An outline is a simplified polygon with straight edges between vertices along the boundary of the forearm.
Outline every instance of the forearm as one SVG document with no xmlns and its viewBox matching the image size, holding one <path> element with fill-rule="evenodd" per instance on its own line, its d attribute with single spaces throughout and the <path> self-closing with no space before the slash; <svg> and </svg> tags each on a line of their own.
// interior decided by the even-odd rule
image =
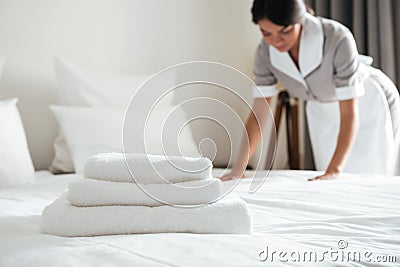
<svg viewBox="0 0 400 267">
<path fill-rule="evenodd" d="M 260 128 L 254 115 L 255 114 L 250 114 L 250 115 L 246 123 L 246 132 L 243 134 L 238 154 L 233 167 L 233 171 L 244 171 L 246 168 L 249 160 L 253 154 L 261 138 L 261 133 Z"/>
<path fill-rule="evenodd" d="M 265 127 L 266 122 L 268 115 L 268 105 L 270 102 L 270 98 L 265 99 L 256 99 L 251 112 L 246 122 L 245 131 L 246 131 L 243 135 L 237 158 L 236 159 L 233 167 L 233 171 L 240 172 L 245 170 L 249 160 L 253 154 L 257 147 L 257 146 L 261 139 L 262 135 L 262 131 Z"/>
<path fill-rule="evenodd" d="M 357 100 L 352 100 L 353 102 L 350 107 L 345 103 L 341 103 L 341 114 L 339 135 L 338 135 L 336 148 L 331 160 L 327 168 L 327 172 L 342 172 L 344 168 L 346 163 L 357 134 L 359 126 L 359 122 L 357 104 Z M 341 102 L 346 102 L 345 100 Z"/>
</svg>

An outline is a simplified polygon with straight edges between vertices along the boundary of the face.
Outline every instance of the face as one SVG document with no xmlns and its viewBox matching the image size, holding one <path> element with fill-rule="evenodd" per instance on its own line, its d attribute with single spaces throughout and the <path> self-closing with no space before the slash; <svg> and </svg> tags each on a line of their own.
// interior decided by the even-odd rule
<svg viewBox="0 0 400 267">
<path fill-rule="evenodd" d="M 258 20 L 258 24 L 261 31 L 264 39 L 268 44 L 273 46 L 281 52 L 287 52 L 297 44 L 299 40 L 301 29 L 301 24 L 297 24 L 286 26 L 277 25 L 273 23 L 267 19 Z"/>
</svg>

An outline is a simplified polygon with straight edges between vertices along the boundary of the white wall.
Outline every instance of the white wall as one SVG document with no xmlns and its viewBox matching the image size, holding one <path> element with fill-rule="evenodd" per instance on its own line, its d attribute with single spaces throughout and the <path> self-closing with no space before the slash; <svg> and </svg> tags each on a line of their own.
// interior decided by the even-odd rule
<svg viewBox="0 0 400 267">
<path fill-rule="evenodd" d="M 256 26 L 252 24 L 250 14 L 251 0 L 66 0 L 0 0 L 0 54 L 6 55 L 6 62 L 0 82 L 0 99 L 16 96 L 20 98 L 19 106 L 21 111 L 34 163 L 37 169 L 47 169 L 53 155 L 52 142 L 56 133 L 56 123 L 47 106 L 57 101 L 57 88 L 52 71 L 54 55 L 60 55 L 77 65 L 84 68 L 106 72 L 123 73 L 154 73 L 174 64 L 195 60 L 207 60 L 220 62 L 230 65 L 251 76 L 254 51 L 260 39 L 260 35 Z M 242 91 L 244 97 L 251 98 L 251 91 Z M 242 117 L 246 118 L 246 111 L 238 110 Z"/>
</svg>

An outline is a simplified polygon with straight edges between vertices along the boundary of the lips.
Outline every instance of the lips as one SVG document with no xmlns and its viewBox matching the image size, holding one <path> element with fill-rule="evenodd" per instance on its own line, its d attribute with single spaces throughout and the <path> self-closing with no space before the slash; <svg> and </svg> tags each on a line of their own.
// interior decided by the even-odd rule
<svg viewBox="0 0 400 267">
<path fill-rule="evenodd" d="M 282 46 L 276 47 L 276 49 L 280 50 L 284 50 L 286 46 L 284 45 Z"/>
</svg>

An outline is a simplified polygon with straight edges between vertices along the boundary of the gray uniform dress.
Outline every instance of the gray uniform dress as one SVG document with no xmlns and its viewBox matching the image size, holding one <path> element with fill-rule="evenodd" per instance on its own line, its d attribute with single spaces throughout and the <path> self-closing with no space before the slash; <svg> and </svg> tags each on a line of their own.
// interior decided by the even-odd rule
<svg viewBox="0 0 400 267">
<path fill-rule="evenodd" d="M 276 95 L 279 91 L 276 82 L 282 83 L 290 95 L 307 101 L 307 113 L 309 130 L 317 169 L 324 170 L 328 164 L 336 146 L 337 135 L 339 130 L 340 115 L 337 101 L 359 98 L 360 128 L 345 170 L 351 172 L 376 172 L 393 173 L 394 159 L 397 155 L 399 139 L 400 109 L 399 93 L 394 85 L 386 75 L 370 66 L 373 58 L 359 56 L 354 38 L 350 31 L 343 25 L 335 21 L 306 14 L 302 26 L 299 51 L 299 69 L 295 64 L 288 53 L 282 53 L 262 40 L 256 51 L 254 68 L 255 82 L 258 86 L 253 89 L 253 97 L 270 97 Z M 376 162 L 377 155 L 382 156 L 382 154 L 391 154 L 387 157 L 383 157 L 380 162 Z M 379 134 L 371 127 L 374 123 L 375 127 L 384 127 Z M 380 117 L 369 116 L 371 112 L 380 113 Z M 364 147 L 371 147 L 367 151 Z"/>
</svg>

